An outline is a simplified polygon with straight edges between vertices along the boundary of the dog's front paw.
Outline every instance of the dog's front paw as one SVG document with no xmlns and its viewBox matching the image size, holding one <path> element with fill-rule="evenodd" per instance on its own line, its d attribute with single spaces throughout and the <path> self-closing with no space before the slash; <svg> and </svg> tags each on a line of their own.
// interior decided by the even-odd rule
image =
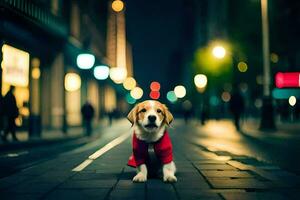
<svg viewBox="0 0 300 200">
<path fill-rule="evenodd" d="M 177 180 L 176 176 L 172 174 L 167 174 L 169 175 L 164 175 L 163 179 L 165 183 L 166 182 L 177 182 Z"/>
<path fill-rule="evenodd" d="M 146 175 L 142 173 L 138 173 L 133 179 L 134 182 L 145 182 L 147 180 L 147 176 Z"/>
</svg>

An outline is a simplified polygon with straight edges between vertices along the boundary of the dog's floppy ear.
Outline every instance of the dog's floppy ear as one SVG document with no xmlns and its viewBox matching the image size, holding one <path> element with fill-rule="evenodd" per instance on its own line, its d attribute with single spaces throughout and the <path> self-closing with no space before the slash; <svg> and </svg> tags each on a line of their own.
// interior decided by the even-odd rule
<svg viewBox="0 0 300 200">
<path fill-rule="evenodd" d="M 173 119 L 174 119 L 172 114 L 171 113 L 168 109 L 166 105 L 163 104 L 164 111 L 165 115 L 165 120 L 168 126 L 169 125 L 172 123 Z"/>
<path fill-rule="evenodd" d="M 133 125 L 136 120 L 137 117 L 138 105 L 139 104 L 135 105 L 135 107 L 131 110 L 127 116 L 127 118 L 132 124 Z"/>
</svg>

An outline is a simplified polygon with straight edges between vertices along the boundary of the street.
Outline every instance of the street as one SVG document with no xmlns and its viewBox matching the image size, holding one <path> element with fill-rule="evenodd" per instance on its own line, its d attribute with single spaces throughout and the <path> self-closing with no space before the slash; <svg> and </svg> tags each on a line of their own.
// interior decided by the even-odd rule
<svg viewBox="0 0 300 200">
<path fill-rule="evenodd" d="M 130 123 L 125 120 L 119 120 L 110 127 L 103 128 L 97 136 L 60 144 L 42 147 L 36 147 L 1 153 L 0 158 L 1 166 L 6 166 L 5 170 L 11 169 L 6 176 L 1 171 L 0 187 L 1 199 L 145 199 L 287 199 L 297 199 L 300 190 L 300 177 L 291 171 L 299 171 L 299 158 L 293 155 L 287 155 L 293 147 L 278 150 L 276 146 L 269 146 L 251 139 L 240 133 L 235 131 L 234 126 L 231 121 L 226 120 L 218 121 L 208 121 L 203 127 L 197 121 L 191 121 L 186 124 L 180 119 L 176 119 L 170 129 L 170 134 L 173 144 L 174 158 L 177 168 L 177 183 L 172 184 L 164 183 L 160 177 L 150 177 L 146 183 L 133 183 L 132 179 L 136 170 L 125 165 L 131 153 Z M 292 157 L 295 163 L 287 170 L 281 168 L 291 161 Z"/>
</svg>

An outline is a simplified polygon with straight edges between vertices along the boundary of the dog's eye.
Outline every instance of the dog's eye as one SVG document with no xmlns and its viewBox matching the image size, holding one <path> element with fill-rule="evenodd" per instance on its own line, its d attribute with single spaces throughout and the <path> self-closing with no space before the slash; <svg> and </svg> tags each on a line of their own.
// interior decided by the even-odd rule
<svg viewBox="0 0 300 200">
<path fill-rule="evenodd" d="M 159 109 L 157 109 L 157 113 L 161 113 L 162 111 Z"/>
<path fill-rule="evenodd" d="M 141 112 L 146 112 L 146 109 L 145 108 L 140 111 Z"/>
</svg>

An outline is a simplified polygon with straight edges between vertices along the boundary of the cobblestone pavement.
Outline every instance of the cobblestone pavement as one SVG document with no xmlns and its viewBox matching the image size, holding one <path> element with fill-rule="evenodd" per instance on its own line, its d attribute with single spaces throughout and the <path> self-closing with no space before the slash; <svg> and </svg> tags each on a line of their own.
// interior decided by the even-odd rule
<svg viewBox="0 0 300 200">
<path fill-rule="evenodd" d="M 169 131 L 173 142 L 175 162 L 178 169 L 177 176 L 179 182 L 172 184 L 164 183 L 159 176 L 155 178 L 151 178 L 145 183 L 132 183 L 132 177 L 136 174 L 134 169 L 126 166 L 127 160 L 131 152 L 131 139 L 127 139 L 95 160 L 81 171 L 71 171 L 77 166 L 85 160 L 94 152 L 90 149 L 83 152 L 71 152 L 29 168 L 11 176 L 0 179 L 0 191 L 2 200 L 9 199 L 56 199 L 136 199 L 246 199 L 299 199 L 300 191 L 300 177 L 295 174 L 289 172 L 272 165 L 263 163 L 259 161 L 253 162 L 243 162 L 244 156 L 236 156 L 209 150 L 204 146 L 196 145 L 188 141 L 196 129 L 194 129 L 179 122 Z"/>
</svg>

